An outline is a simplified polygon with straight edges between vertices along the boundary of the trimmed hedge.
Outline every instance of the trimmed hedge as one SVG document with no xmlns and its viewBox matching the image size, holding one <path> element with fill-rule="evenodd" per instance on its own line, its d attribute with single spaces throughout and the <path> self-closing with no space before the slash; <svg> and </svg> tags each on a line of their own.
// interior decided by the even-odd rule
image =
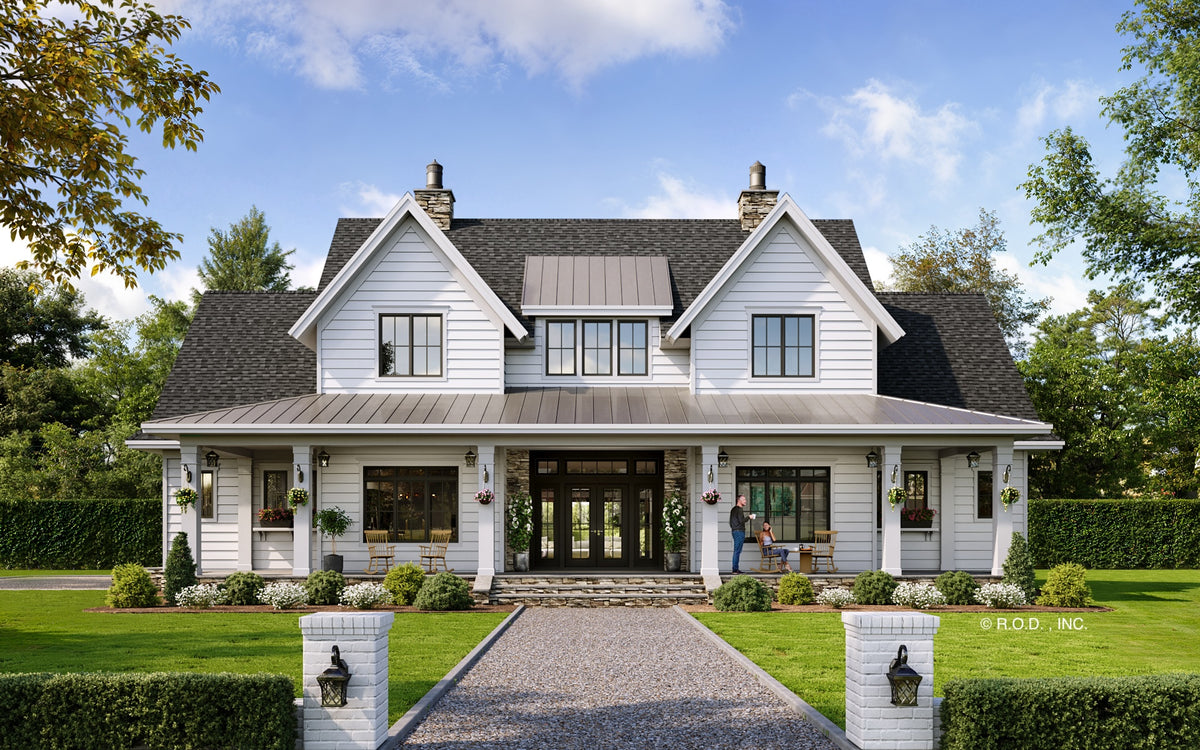
<svg viewBox="0 0 1200 750">
<path fill-rule="evenodd" d="M 1162 675 L 1097 678 L 1000 679 L 951 680 L 945 684 L 942 708 L 943 750 L 987 750 L 1007 748 L 1030 750 L 1192 750 L 1200 746 L 1200 674 L 1168 674 Z"/>
<path fill-rule="evenodd" d="M 292 681 L 287 676 L 263 674 L 253 675 L 173 673 L 131 674 L 38 674 L 0 674 L 0 749 L 55 748 L 81 750 L 137 747 L 141 744 L 149 748 L 261 748 L 265 750 L 292 750 L 296 741 Z"/>
<path fill-rule="evenodd" d="M 158 499 L 79 499 L 75 500 L 0 500 L 0 568 L 25 569 L 107 569 L 122 563 L 136 563 L 146 566 L 162 566 L 162 501 Z"/>
<path fill-rule="evenodd" d="M 1032 500 L 1029 504 L 1029 549 L 1037 568 L 1049 568 L 1062 563 L 1076 563 L 1090 569 L 1167 569 L 1200 567 L 1200 500 L 1170 499 L 1143 500 L 1122 498 L 1090 500 Z"/>
</svg>

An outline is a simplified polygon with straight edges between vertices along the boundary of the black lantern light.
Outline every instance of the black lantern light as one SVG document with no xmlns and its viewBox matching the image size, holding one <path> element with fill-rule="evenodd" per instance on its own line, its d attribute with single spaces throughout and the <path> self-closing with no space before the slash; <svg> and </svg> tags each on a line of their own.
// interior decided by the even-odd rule
<svg viewBox="0 0 1200 750">
<path fill-rule="evenodd" d="M 318 455 L 318 463 L 319 467 L 324 468 L 328 468 L 330 460 L 330 455 L 323 449 Z"/>
<path fill-rule="evenodd" d="M 296 463 L 297 478 L 298 483 L 304 483 L 304 472 L 300 464 Z"/>
<path fill-rule="evenodd" d="M 898 706 L 916 706 L 918 687 L 923 678 L 917 672 L 907 665 L 907 649 L 905 645 L 901 645 L 898 649 L 897 657 L 891 661 L 887 677 L 891 687 L 891 704 Z"/>
<path fill-rule="evenodd" d="M 867 467 L 873 469 L 879 467 L 879 457 L 877 451 L 872 450 L 866 455 Z"/>
<path fill-rule="evenodd" d="M 220 456 L 214 451 L 211 450 L 205 454 L 206 466 L 210 468 L 215 468 L 219 467 Z"/>
<path fill-rule="evenodd" d="M 718 466 L 721 468 L 727 468 L 729 461 L 729 455 L 726 451 L 722 450 L 718 454 Z"/>
<path fill-rule="evenodd" d="M 978 452 L 973 450 L 966 456 L 969 468 L 974 469 L 979 467 L 980 455 Z"/>
<path fill-rule="evenodd" d="M 474 451 L 469 448 L 464 456 L 464 460 L 468 468 L 474 468 L 477 463 L 477 455 Z"/>
<path fill-rule="evenodd" d="M 333 645 L 332 650 L 331 661 L 333 665 L 316 678 L 321 690 L 321 706 L 326 707 L 342 707 L 347 705 L 347 687 L 351 674 L 345 661 L 340 658 L 340 651 L 338 645 Z"/>
</svg>

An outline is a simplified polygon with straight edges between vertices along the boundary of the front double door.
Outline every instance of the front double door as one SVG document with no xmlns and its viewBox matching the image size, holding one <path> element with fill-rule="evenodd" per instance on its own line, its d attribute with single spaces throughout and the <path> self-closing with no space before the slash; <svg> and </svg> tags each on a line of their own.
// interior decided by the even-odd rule
<svg viewBox="0 0 1200 750">
<path fill-rule="evenodd" d="M 565 489 L 570 539 L 569 550 L 564 561 L 567 567 L 623 567 L 629 564 L 629 537 L 625 503 L 628 488 L 620 485 L 588 484 L 568 484 Z"/>
</svg>

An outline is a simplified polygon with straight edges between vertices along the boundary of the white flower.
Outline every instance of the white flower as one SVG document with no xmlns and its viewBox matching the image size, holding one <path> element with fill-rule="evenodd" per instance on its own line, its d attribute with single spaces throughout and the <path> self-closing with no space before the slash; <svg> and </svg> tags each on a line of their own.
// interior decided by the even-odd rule
<svg viewBox="0 0 1200 750">
<path fill-rule="evenodd" d="M 216 584 L 199 584 L 183 588 L 174 597 L 177 606 L 187 608 L 209 608 L 215 605 L 224 603 L 224 594 Z"/>
<path fill-rule="evenodd" d="M 838 609 L 844 606 L 855 603 L 855 598 L 853 592 L 843 587 L 828 587 L 823 590 L 816 597 L 816 602 L 820 604 Z"/>
<path fill-rule="evenodd" d="M 919 609 L 925 609 L 936 606 L 941 606 L 945 604 L 945 596 L 933 586 L 928 584 L 904 582 L 899 584 L 893 593 L 892 599 L 895 604 Z"/>
<path fill-rule="evenodd" d="M 344 588 L 339 601 L 344 605 L 360 609 L 370 609 L 381 604 L 387 604 L 393 601 L 393 595 L 379 583 L 361 583 Z"/>
<path fill-rule="evenodd" d="M 260 601 L 271 605 L 276 609 L 291 609 L 307 604 L 307 592 L 303 585 L 293 582 L 273 582 L 266 585 L 259 595 Z"/>
<path fill-rule="evenodd" d="M 1026 604 L 1026 598 L 1022 589 L 1016 585 L 1000 583 L 990 583 L 982 586 L 975 594 L 976 600 L 990 608 L 1001 608 L 1006 609 L 1015 608 Z"/>
</svg>

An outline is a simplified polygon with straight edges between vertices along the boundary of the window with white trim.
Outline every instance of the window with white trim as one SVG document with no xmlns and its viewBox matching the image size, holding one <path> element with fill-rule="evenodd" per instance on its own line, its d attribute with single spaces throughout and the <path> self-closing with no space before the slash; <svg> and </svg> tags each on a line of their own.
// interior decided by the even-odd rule
<svg viewBox="0 0 1200 750">
<path fill-rule="evenodd" d="M 203 519 L 214 519 L 216 514 L 215 512 L 216 486 L 216 472 L 212 470 L 201 470 L 200 493 L 200 517 Z"/>
<path fill-rule="evenodd" d="M 547 321 L 547 375 L 572 375 L 576 374 L 575 363 L 575 321 Z"/>
<path fill-rule="evenodd" d="M 546 375 L 613 376 L 620 376 L 644 376 L 648 374 L 648 351 L 649 329 L 646 320 L 594 319 L 548 320 L 546 324 Z"/>
<path fill-rule="evenodd" d="M 382 314 L 379 319 L 380 333 L 380 346 L 379 371 L 381 376 L 392 377 L 440 377 L 442 373 L 443 325 L 442 315 L 410 314 Z"/>
<path fill-rule="evenodd" d="M 813 377 L 815 369 L 814 315 L 769 314 L 752 315 L 752 377 Z"/>
</svg>

